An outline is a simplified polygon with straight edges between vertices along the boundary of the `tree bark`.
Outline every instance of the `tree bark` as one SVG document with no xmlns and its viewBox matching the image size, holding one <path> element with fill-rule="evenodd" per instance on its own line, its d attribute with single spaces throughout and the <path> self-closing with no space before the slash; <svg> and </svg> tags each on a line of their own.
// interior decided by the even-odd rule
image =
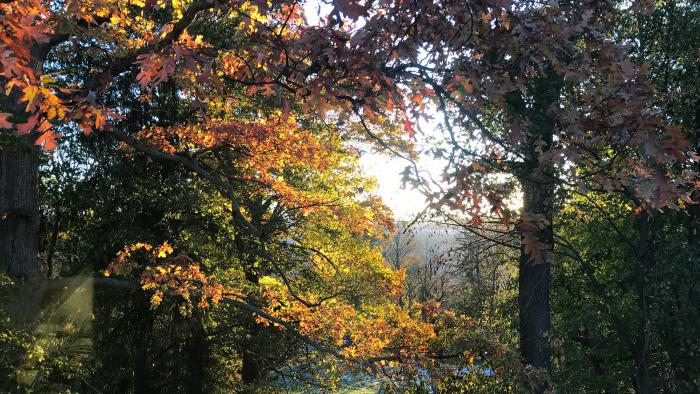
<svg viewBox="0 0 700 394">
<path fill-rule="evenodd" d="M 148 299 L 140 295 L 136 295 L 134 314 L 132 320 L 134 335 L 131 345 L 134 349 L 133 382 L 133 392 L 136 394 L 146 394 L 153 393 L 153 383 L 151 380 L 151 370 L 149 366 L 149 348 L 153 327 L 153 316 Z"/>
<path fill-rule="evenodd" d="M 523 192 L 523 207 L 526 214 L 540 216 L 546 220 L 534 234 L 543 249 L 543 258 L 539 260 L 534 259 L 526 252 L 524 239 L 526 234 L 521 230 L 521 249 L 519 263 L 519 291 L 518 295 L 519 313 L 520 352 L 526 364 L 549 371 L 551 366 L 550 358 L 551 354 L 548 337 L 550 329 L 550 293 L 549 288 L 551 259 L 553 248 L 552 215 L 553 186 L 545 180 L 542 184 L 534 180 L 521 180 Z M 543 392 L 546 386 L 540 386 L 536 392 Z"/>
<path fill-rule="evenodd" d="M 648 263 L 654 258 L 652 248 L 652 228 L 654 224 L 653 219 L 645 212 L 641 212 L 636 219 L 636 223 L 638 234 L 638 243 L 637 254 L 634 269 L 635 285 L 637 293 L 637 301 L 639 310 L 641 317 L 636 331 L 634 345 L 635 347 L 633 355 L 636 363 L 636 383 L 637 393 L 642 394 L 652 394 L 652 385 L 649 371 L 648 348 L 648 318 L 647 287 L 646 280 Z"/>
<path fill-rule="evenodd" d="M 0 270 L 8 275 L 17 285 L 8 301 L 6 308 L 14 325 L 23 329 L 30 329 L 36 322 L 41 310 L 41 303 L 45 288 L 38 257 L 40 224 L 38 186 L 40 153 L 34 142 L 36 135 L 31 133 L 22 137 L 15 137 L 13 132 L 6 130 L 0 130 Z M 26 119 L 25 106 L 18 100 L 22 93 L 15 88 L 0 98 L 0 112 L 11 113 L 17 121 Z M 29 48 L 34 59 L 44 59 L 48 47 L 40 47 Z M 44 60 L 37 60 L 31 66 L 36 70 Z M 18 364 L 23 358 L 24 354 L 16 354 Z M 4 78 L 0 78 L 3 87 L 8 81 Z"/>
<path fill-rule="evenodd" d="M 207 380 L 206 374 L 207 368 L 208 341 L 205 330 L 203 326 L 202 317 L 199 312 L 195 312 L 195 316 L 189 320 L 189 327 L 190 337 L 187 342 L 187 351 L 188 361 L 186 389 L 187 394 L 199 394 L 207 392 L 205 384 Z"/>
<path fill-rule="evenodd" d="M 42 280 L 38 256 L 40 219 L 39 210 L 38 182 L 39 174 L 39 149 L 33 144 L 37 136 L 34 131 L 22 137 L 16 137 L 6 130 L 0 132 L 0 270 L 6 273 L 17 282 L 38 282 Z M 28 116 L 25 105 L 19 101 L 22 93 L 19 89 L 15 88 L 0 98 L 0 112 L 7 112 L 14 115 L 15 120 L 24 119 Z M 29 48 L 33 60 L 30 65 L 35 71 L 37 75 L 41 75 L 41 67 L 50 48 L 50 43 Z M 5 86 L 6 78 L 0 78 L 0 82 Z"/>
<path fill-rule="evenodd" d="M 552 221 L 554 214 L 554 189 L 556 181 L 555 170 L 549 155 L 553 143 L 555 126 L 550 112 L 557 110 L 562 82 L 558 77 L 552 76 L 535 81 L 531 89 L 530 104 L 526 104 L 525 98 L 519 93 L 508 96 L 507 100 L 516 114 L 523 118 L 528 126 L 525 130 L 526 137 L 522 152 L 525 159 L 516 172 L 523 194 L 523 221 L 518 228 L 521 238 L 519 265 L 519 290 L 518 294 L 520 350 L 524 363 L 549 373 L 551 369 L 551 351 L 549 343 L 550 325 L 550 267 L 553 259 L 554 245 Z M 547 381 L 535 382 L 535 393 L 543 393 L 548 387 Z M 529 253 L 527 246 L 536 250 Z"/>
<path fill-rule="evenodd" d="M 241 375 L 243 383 L 247 385 L 244 389 L 244 392 L 261 380 L 263 374 L 258 353 L 261 347 L 260 339 L 262 334 L 254 316 L 245 313 L 243 321 L 247 334 L 243 341 Z M 255 285 L 259 285 L 260 276 L 250 267 L 254 266 L 252 259 L 249 264 L 244 268 L 246 280 Z M 256 296 L 250 296 L 250 302 L 255 303 L 257 302 Z"/>
<path fill-rule="evenodd" d="M 39 156 L 37 148 L 14 141 L 0 149 L 0 269 L 18 282 L 37 281 L 41 276 L 41 272 L 38 257 L 39 216 L 38 209 L 38 180 Z"/>
</svg>

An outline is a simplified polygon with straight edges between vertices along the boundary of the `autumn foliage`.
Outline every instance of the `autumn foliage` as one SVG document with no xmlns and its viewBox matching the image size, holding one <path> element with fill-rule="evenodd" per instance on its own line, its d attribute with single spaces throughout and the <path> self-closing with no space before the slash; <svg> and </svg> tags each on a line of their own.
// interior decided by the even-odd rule
<svg viewBox="0 0 700 394">
<path fill-rule="evenodd" d="M 560 206 L 592 193 L 621 195 L 633 202 L 635 218 L 695 208 L 700 190 L 691 129 L 664 109 L 652 80 L 655 65 L 632 57 L 634 40 L 620 40 L 613 26 L 624 18 L 641 20 L 655 11 L 651 2 L 581 1 L 383 1 L 337 0 L 329 2 L 210 0 L 10 0 L 0 2 L 0 127 L 5 141 L 24 146 L 31 155 L 57 152 L 88 144 L 97 164 L 104 165 L 103 144 L 123 158 L 161 163 L 181 169 L 176 186 L 162 194 L 187 190 L 191 212 L 146 212 L 138 218 L 151 227 L 166 219 L 180 222 L 170 236 L 129 237 L 103 273 L 147 292 L 153 310 L 174 304 L 187 318 L 235 306 L 246 315 L 238 328 L 248 333 L 241 348 L 261 345 L 262 329 L 291 338 L 339 360 L 417 373 L 418 367 L 437 372 L 435 378 L 447 381 L 455 372 L 440 359 L 493 363 L 493 370 L 531 378 L 534 392 L 548 391 L 547 373 L 551 368 L 549 285 L 558 245 L 555 223 Z M 481 333 L 471 319 L 428 299 L 402 305 L 406 270 L 387 267 L 377 244 L 395 229 L 391 212 L 375 194 L 375 183 L 359 170 L 359 155 L 374 148 L 406 160 L 405 183 L 422 191 L 431 210 L 456 215 L 473 232 L 517 237 L 517 246 L 494 242 L 518 252 L 520 359 Z M 418 170 L 415 141 L 426 124 L 445 136 L 428 150 L 446 164 L 436 180 Z M 210 223 L 210 234 L 197 237 L 183 229 L 191 215 Z M 74 179 L 87 179 L 92 161 L 79 165 Z M 257 364 L 248 353 L 241 356 L 241 371 Z M 64 234 L 55 229 L 49 255 Z M 522 210 L 508 202 L 520 198 Z"/>
</svg>

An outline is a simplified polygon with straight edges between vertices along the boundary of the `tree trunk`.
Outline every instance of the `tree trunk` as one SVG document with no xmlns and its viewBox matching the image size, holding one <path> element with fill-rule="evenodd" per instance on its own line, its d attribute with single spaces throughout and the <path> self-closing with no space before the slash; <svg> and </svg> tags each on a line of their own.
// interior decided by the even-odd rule
<svg viewBox="0 0 700 394">
<path fill-rule="evenodd" d="M 193 317 L 189 321 L 189 327 L 190 337 L 187 341 L 187 351 L 188 361 L 186 388 L 187 394 L 199 394 L 207 392 L 205 384 L 206 380 L 208 345 L 208 341 L 203 323 L 201 314 L 197 311 Z"/>
<path fill-rule="evenodd" d="M 551 366 L 550 359 L 550 350 L 548 338 L 550 327 L 550 310 L 549 291 L 551 258 L 553 249 L 552 214 L 552 208 L 553 186 L 546 180 L 539 182 L 535 180 L 521 180 L 523 192 L 523 203 L 524 213 L 529 216 L 543 218 L 546 222 L 535 223 L 541 227 L 533 233 L 526 234 L 526 230 L 521 230 L 521 249 L 519 263 L 519 291 L 518 295 L 519 315 L 520 352 L 525 363 L 549 372 Z M 536 237 L 542 250 L 542 258 L 538 259 L 526 252 L 525 247 L 525 237 L 532 235 Z M 543 392 L 546 386 L 541 384 L 536 391 Z"/>
<path fill-rule="evenodd" d="M 551 163 L 550 151 L 553 143 L 555 126 L 549 111 L 556 111 L 563 82 L 557 77 L 553 76 L 536 81 L 531 90 L 530 104 L 526 104 L 524 97 L 518 93 L 506 97 L 513 110 L 527 123 L 525 143 L 522 152 L 525 160 L 518 169 L 517 174 L 523 193 L 523 218 L 518 228 L 521 239 L 519 266 L 519 290 L 518 294 L 520 350 L 524 363 L 549 373 L 551 369 L 551 350 L 549 345 L 550 323 L 550 268 L 553 258 L 554 246 L 552 220 L 554 215 L 554 188 L 556 180 L 555 168 Z M 544 381 L 535 383 L 535 393 L 542 393 L 548 388 L 548 382 Z"/>
<path fill-rule="evenodd" d="M 53 258 L 55 253 L 58 235 L 60 229 L 61 219 L 61 214 L 60 207 L 57 205 L 55 208 L 54 218 L 52 228 L 51 238 L 46 255 L 47 278 L 51 279 L 54 273 Z"/>
<path fill-rule="evenodd" d="M 9 275 L 16 285 L 5 307 L 14 325 L 23 329 L 29 329 L 37 323 L 37 318 L 41 311 L 41 303 L 45 289 L 38 259 L 38 245 L 40 221 L 38 209 L 38 178 L 39 154 L 33 146 L 11 137 L 9 144 L 4 144 L 0 150 L 0 271 Z M 21 362 L 23 354 L 16 354 L 17 362 Z"/>
<path fill-rule="evenodd" d="M 251 340 L 246 343 L 250 347 L 244 350 L 242 357 L 242 367 L 241 371 L 242 379 L 244 383 L 249 385 L 254 384 L 260 380 L 261 376 L 261 370 L 256 355 L 253 353 L 254 349 L 253 340 L 254 342 L 254 338 L 251 334 Z"/>
<path fill-rule="evenodd" d="M 0 151 L 0 269 L 18 282 L 37 281 L 41 275 L 38 257 L 39 216 L 38 211 L 38 179 L 39 157 L 36 148 L 13 142 L 4 146 Z"/>
<path fill-rule="evenodd" d="M 637 295 L 637 301 L 641 318 L 635 334 L 634 353 L 634 357 L 637 371 L 636 376 L 637 393 L 642 394 L 652 394 L 652 386 L 650 378 L 648 358 L 648 320 L 647 287 L 646 283 L 647 269 L 648 264 L 654 257 L 652 247 L 652 228 L 654 224 L 653 219 L 645 212 L 641 212 L 636 219 L 636 224 L 639 238 L 638 241 L 637 254 L 634 268 L 635 284 Z"/>
<path fill-rule="evenodd" d="M 15 281 L 21 283 L 27 282 L 34 283 L 40 282 L 42 278 L 38 257 L 40 220 L 38 188 L 39 168 L 39 149 L 33 144 L 37 136 L 34 131 L 22 137 L 16 137 L 5 130 L 0 132 L 0 270 L 6 273 Z M 19 101 L 22 93 L 19 89 L 15 88 L 0 98 L 0 112 L 13 113 L 15 120 L 25 120 L 28 115 L 25 110 L 25 105 Z M 50 48 L 49 44 L 33 46 L 29 50 L 33 61 L 30 65 L 34 70 L 37 76 L 41 74 L 41 66 Z M 0 78 L 3 87 L 8 81 L 4 78 Z"/>
<path fill-rule="evenodd" d="M 146 297 L 142 295 L 136 295 L 134 314 L 132 320 L 134 335 L 131 345 L 134 352 L 133 379 L 133 392 L 136 394 L 146 394 L 153 393 L 153 383 L 151 380 L 151 371 L 149 359 L 150 355 L 149 353 L 150 339 L 153 328 L 153 315 L 150 309 L 150 303 Z"/>
<path fill-rule="evenodd" d="M 253 385 L 262 379 L 262 369 L 260 364 L 259 355 L 261 330 L 254 316 L 245 313 L 244 323 L 247 333 L 246 337 L 243 342 L 244 344 L 242 351 L 242 362 L 241 375 L 243 382 L 247 385 Z M 258 285 L 260 277 L 258 273 L 249 268 L 254 266 L 252 260 L 249 265 L 244 269 L 246 279 L 253 284 Z M 249 302 L 253 303 L 257 303 L 257 296 L 251 296 Z M 250 387 L 245 388 L 246 392 Z"/>
</svg>

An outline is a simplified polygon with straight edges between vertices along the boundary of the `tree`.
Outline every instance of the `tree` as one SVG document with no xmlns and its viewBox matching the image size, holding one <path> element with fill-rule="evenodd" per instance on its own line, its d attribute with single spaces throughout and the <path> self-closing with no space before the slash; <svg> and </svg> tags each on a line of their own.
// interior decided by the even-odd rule
<svg viewBox="0 0 700 394">
<path fill-rule="evenodd" d="M 495 186 L 487 173 L 504 172 L 514 175 L 523 190 L 526 214 L 521 219 L 521 349 L 527 363 L 548 369 L 549 359 L 545 333 L 549 331 L 548 292 L 548 268 L 553 248 L 552 225 L 556 185 L 569 184 L 615 191 L 630 188 L 653 207 L 675 206 L 678 198 L 689 202 L 688 189 L 672 185 L 684 181 L 662 166 L 685 159 L 688 146 L 677 127 L 666 125 L 648 109 L 651 90 L 646 80 L 644 67 L 638 71 L 626 57 L 626 50 L 604 36 L 610 27 L 605 18 L 615 12 L 608 4 L 590 3 L 569 7 L 530 5 L 509 9 L 509 4 L 383 4 L 385 12 L 378 12 L 358 3 L 338 3 L 324 26 L 301 33 L 294 40 L 263 51 L 270 69 L 251 73 L 248 80 L 269 85 L 271 95 L 298 91 L 310 107 L 319 104 L 313 93 L 323 91 L 341 115 L 345 112 L 376 122 L 381 104 L 418 114 L 428 98 L 448 115 L 445 124 L 450 136 L 459 125 L 468 131 L 465 139 L 450 138 L 453 188 L 448 195 L 436 198 L 478 214 L 485 195 L 495 212 L 506 214 L 502 189 Z M 411 104 L 404 106 L 398 82 L 412 88 Z M 355 30 L 342 18 L 353 19 L 362 16 L 367 21 Z M 298 60 L 321 55 L 321 60 L 307 64 L 292 61 L 298 53 Z M 487 146 L 474 148 L 472 138 L 482 136 Z M 446 15 L 476 15 L 475 19 L 455 20 Z M 360 123 L 368 134 L 376 135 L 367 123 Z M 281 49 L 286 52 L 283 61 L 275 56 Z M 638 168 L 632 175 L 620 168 Z M 465 122 L 454 125 L 449 115 Z M 371 73 L 368 81 L 358 70 Z M 315 78 L 308 79 L 308 70 Z"/>
<path fill-rule="evenodd" d="M 691 377 L 698 362 L 692 359 L 698 344 L 691 322 L 697 318 L 692 285 L 697 279 L 692 266 L 697 257 L 685 241 L 685 228 L 679 224 L 684 220 L 675 215 L 649 216 L 640 214 L 635 217 L 629 215 L 636 205 L 632 200 L 592 194 L 570 200 L 560 214 L 562 226 L 557 250 L 562 262 L 555 270 L 554 298 L 556 327 L 553 333 L 557 345 L 554 380 L 561 389 L 577 391 L 616 391 L 633 390 L 639 393 L 662 390 L 692 392 L 697 384 Z M 576 373 L 571 373 L 573 365 L 587 365 Z"/>
<path fill-rule="evenodd" d="M 394 234 L 389 237 L 384 244 L 382 250 L 384 258 L 392 268 L 397 270 L 404 267 L 407 259 L 414 251 L 415 236 L 414 231 L 409 228 L 408 223 L 399 221 L 396 226 L 396 230 Z"/>
<path fill-rule="evenodd" d="M 696 353 L 691 348 L 697 346 L 692 330 L 678 329 L 696 316 L 692 292 L 688 292 L 689 283 L 694 282 L 693 261 L 697 258 L 694 250 L 693 233 L 696 204 L 685 206 L 678 212 L 647 211 L 639 209 L 640 201 L 631 193 L 622 193 L 616 197 L 589 194 L 567 202 L 562 215 L 562 243 L 560 247 L 564 264 L 556 273 L 562 284 L 557 286 L 557 303 L 562 315 L 559 320 L 566 359 L 576 363 L 571 357 L 587 358 L 592 369 L 565 379 L 563 372 L 558 378 L 560 386 L 570 385 L 572 390 L 590 390 L 597 386 L 607 390 L 624 390 L 624 386 L 642 393 L 662 390 L 690 392 L 697 390 L 690 376 L 697 361 L 679 358 L 680 354 L 688 355 Z M 631 55 L 639 61 L 649 61 L 651 78 L 656 90 L 655 102 L 665 115 L 683 128 L 684 133 L 693 141 L 696 127 L 696 62 L 697 40 L 693 28 L 697 20 L 697 5 L 670 1 L 647 13 L 622 12 L 614 27 L 617 35 L 632 45 Z M 594 303 L 591 313 L 580 314 L 584 307 L 576 302 L 585 299 Z M 697 163 L 676 166 L 673 171 L 695 171 Z M 679 309 L 686 310 L 682 317 L 675 313 Z M 616 333 L 602 335 L 601 330 Z M 574 328 L 578 321 L 582 330 Z"/>
<path fill-rule="evenodd" d="M 39 159 L 37 151 L 33 146 L 33 138 L 25 136 L 38 120 L 32 116 L 32 101 L 36 93 L 30 86 L 37 81 L 32 70 L 39 68 L 45 57 L 48 49 L 45 32 L 39 21 L 40 6 L 32 1 L 12 9 L 10 5 L 4 4 L 0 23 L 3 25 L 3 48 L 6 52 L 2 64 L 4 70 L 0 78 L 5 88 L 5 94 L 0 102 L 0 126 L 4 130 L 15 128 L 8 118 L 12 114 L 17 119 L 27 120 L 15 133 L 21 138 L 9 139 L 3 134 L 1 142 L 4 148 L 0 154 L 0 217 L 2 224 L 0 231 L 0 268 L 14 279 L 36 281 L 40 275 L 37 253 L 39 224 L 38 209 L 38 173 Z M 24 84 L 23 75 L 27 76 L 31 82 Z M 28 106 L 23 105 L 21 100 L 29 101 Z"/>
<path fill-rule="evenodd" d="M 417 232 L 416 248 L 418 249 L 417 258 L 407 267 L 406 277 L 409 302 L 416 301 L 423 304 L 428 303 L 433 303 L 449 305 L 449 298 L 452 294 L 451 290 L 454 285 L 454 274 L 450 272 L 449 257 L 451 237 L 448 233 L 439 227 L 423 224 Z"/>
<path fill-rule="evenodd" d="M 431 102 L 444 117 L 448 148 L 440 151 L 451 163 L 445 174 L 449 189 L 430 194 L 435 201 L 469 213 L 478 219 L 488 208 L 505 222 L 516 221 L 521 240 L 520 265 L 520 347 L 525 363 L 549 370 L 549 272 L 554 248 L 553 221 L 562 185 L 611 191 L 629 190 L 651 210 L 691 203 L 693 171 L 678 172 L 671 169 L 688 163 L 690 147 L 678 126 L 670 125 L 653 111 L 647 66 L 636 67 L 627 57 L 627 50 L 610 36 L 610 21 L 617 11 L 615 2 L 587 2 L 563 5 L 497 0 L 482 2 L 386 2 L 376 5 L 361 1 L 334 2 L 329 15 L 316 27 L 306 23 L 297 2 L 218 2 L 206 0 L 168 4 L 160 2 L 86 2 L 49 5 L 36 1 L 3 3 L 3 74 L 11 97 L 25 108 L 3 113 L 4 128 L 33 137 L 48 150 L 55 146 L 55 129 L 67 124 L 88 133 L 100 128 L 154 158 L 176 162 L 225 190 L 229 188 L 198 163 L 196 153 L 183 151 L 146 139 L 147 145 L 118 129 L 139 110 L 139 102 L 162 94 L 164 82 L 174 82 L 173 94 L 188 98 L 191 114 L 172 123 L 153 117 L 143 125 L 142 137 L 179 139 L 213 148 L 219 143 L 235 143 L 242 124 L 222 119 L 221 110 L 233 110 L 241 101 L 240 89 L 275 102 L 284 126 L 295 111 L 334 121 L 348 131 L 359 130 L 383 147 L 411 160 L 410 154 L 397 152 L 406 145 L 398 130 L 412 137 L 415 120 L 423 115 Z M 523 194 L 524 213 L 518 217 L 503 203 L 510 190 L 502 186 L 503 173 L 517 181 Z M 237 227 L 255 238 L 263 233 L 250 220 L 236 198 L 228 197 Z M 216 130 L 212 144 L 195 136 L 202 124 Z M 283 186 L 274 177 L 261 180 L 272 188 Z M 633 4 L 635 12 L 648 12 L 642 2 Z M 117 96 L 115 87 L 131 92 L 128 96 Z M 254 116 L 250 123 L 262 126 Z"/>
</svg>

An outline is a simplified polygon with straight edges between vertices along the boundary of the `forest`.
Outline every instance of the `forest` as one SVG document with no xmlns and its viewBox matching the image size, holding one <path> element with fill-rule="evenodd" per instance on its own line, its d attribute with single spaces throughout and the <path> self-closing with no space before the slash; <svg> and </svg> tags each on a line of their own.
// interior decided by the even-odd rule
<svg viewBox="0 0 700 394">
<path fill-rule="evenodd" d="M 700 1 L 689 0 L 0 0 L 0 393 L 700 393 Z M 396 200 L 411 209 L 409 216 L 396 210 Z M 378 157 L 402 168 L 378 165 Z"/>
</svg>

